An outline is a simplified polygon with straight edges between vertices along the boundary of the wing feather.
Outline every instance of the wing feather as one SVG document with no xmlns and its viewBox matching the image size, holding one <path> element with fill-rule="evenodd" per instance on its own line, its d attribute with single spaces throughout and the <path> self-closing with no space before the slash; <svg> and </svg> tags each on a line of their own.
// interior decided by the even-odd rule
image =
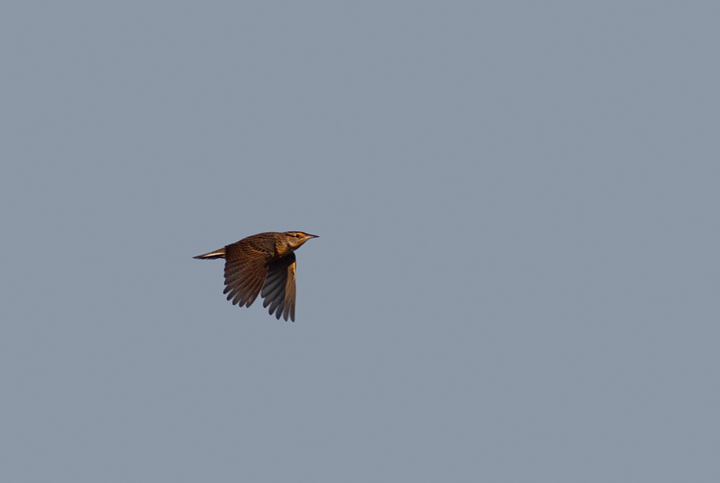
<svg viewBox="0 0 720 483">
<path fill-rule="evenodd" d="M 296 258 L 293 252 L 290 254 L 270 264 L 268 268 L 267 277 L 265 283 L 262 288 L 261 295 L 264 300 L 263 307 L 269 307 L 269 315 L 275 315 L 277 319 L 283 318 L 287 321 L 289 317 L 294 322 L 295 290 L 295 278 Z"/>
<path fill-rule="evenodd" d="M 250 307 L 260 293 L 266 278 L 268 270 L 268 261 L 271 255 L 267 250 L 246 240 L 242 240 L 226 247 L 225 286 L 224 293 L 228 294 L 227 299 L 240 306 Z"/>
</svg>

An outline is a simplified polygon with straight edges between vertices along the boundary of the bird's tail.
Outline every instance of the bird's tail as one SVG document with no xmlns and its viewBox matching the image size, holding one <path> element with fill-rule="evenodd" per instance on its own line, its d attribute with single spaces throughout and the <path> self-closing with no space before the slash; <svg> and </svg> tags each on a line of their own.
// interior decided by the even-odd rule
<svg viewBox="0 0 720 483">
<path fill-rule="evenodd" d="M 204 254 L 193 257 L 193 258 L 198 259 L 212 259 L 225 258 L 225 253 L 226 251 L 224 247 L 223 248 Z"/>
</svg>

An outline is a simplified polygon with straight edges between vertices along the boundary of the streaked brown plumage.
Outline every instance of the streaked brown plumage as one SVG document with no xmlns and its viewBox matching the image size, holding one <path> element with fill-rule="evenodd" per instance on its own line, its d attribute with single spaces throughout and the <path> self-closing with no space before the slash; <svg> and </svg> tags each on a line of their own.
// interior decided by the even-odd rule
<svg viewBox="0 0 720 483">
<path fill-rule="evenodd" d="M 278 320 L 282 317 L 294 321 L 295 315 L 296 285 L 295 279 L 296 261 L 294 251 L 315 236 L 302 232 L 267 232 L 248 237 L 218 250 L 194 257 L 198 259 L 225 258 L 225 288 L 224 292 L 233 304 L 250 307 L 259 294 L 264 299 L 263 306 L 268 307 L 271 316 L 274 312 Z"/>
</svg>

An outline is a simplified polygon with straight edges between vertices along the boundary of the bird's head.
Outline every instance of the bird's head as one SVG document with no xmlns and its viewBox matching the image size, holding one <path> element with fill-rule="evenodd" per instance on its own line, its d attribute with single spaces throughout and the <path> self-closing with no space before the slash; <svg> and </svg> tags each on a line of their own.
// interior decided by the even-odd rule
<svg viewBox="0 0 720 483">
<path fill-rule="evenodd" d="M 288 246 L 292 249 L 296 249 L 302 245 L 308 240 L 312 238 L 316 238 L 318 236 L 305 233 L 303 232 L 291 231 L 286 233 Z"/>
</svg>

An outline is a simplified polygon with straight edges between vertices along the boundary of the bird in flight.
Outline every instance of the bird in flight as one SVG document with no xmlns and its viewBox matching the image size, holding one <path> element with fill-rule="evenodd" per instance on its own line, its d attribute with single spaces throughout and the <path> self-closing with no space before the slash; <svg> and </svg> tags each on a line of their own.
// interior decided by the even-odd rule
<svg viewBox="0 0 720 483">
<path fill-rule="evenodd" d="M 250 307 L 259 294 L 264 299 L 262 307 L 269 307 L 270 316 L 274 314 L 278 320 L 282 317 L 286 320 L 295 320 L 296 280 L 296 259 L 294 251 L 308 240 L 317 236 L 301 232 L 292 231 L 283 233 L 277 232 L 270 232 L 253 235 L 214 251 L 193 258 L 198 259 L 225 259 L 225 267 L 224 271 L 225 283 L 224 293 L 232 304 Z"/>
</svg>

